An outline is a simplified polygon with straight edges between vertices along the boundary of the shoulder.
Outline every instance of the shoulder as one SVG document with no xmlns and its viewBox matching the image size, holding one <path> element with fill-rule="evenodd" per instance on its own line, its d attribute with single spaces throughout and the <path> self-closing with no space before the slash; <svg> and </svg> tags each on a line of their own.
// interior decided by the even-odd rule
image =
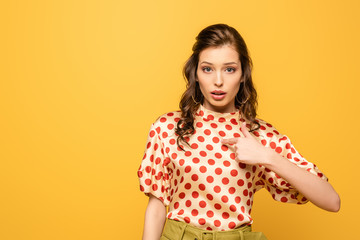
<svg viewBox="0 0 360 240">
<path fill-rule="evenodd" d="M 264 120 L 259 118 L 255 118 L 255 121 L 259 123 L 259 129 L 255 130 L 254 133 L 255 135 L 262 136 L 262 137 L 270 139 L 276 137 L 282 137 L 282 134 L 277 130 L 273 124 Z"/>
<path fill-rule="evenodd" d="M 176 127 L 178 121 L 180 120 L 181 116 L 181 112 L 182 111 L 179 110 L 175 111 L 167 112 L 157 117 L 157 119 L 152 123 L 152 127 L 156 130 L 158 134 L 162 134 L 164 132 L 170 133 L 170 131 L 174 131 L 174 130 Z"/>
</svg>

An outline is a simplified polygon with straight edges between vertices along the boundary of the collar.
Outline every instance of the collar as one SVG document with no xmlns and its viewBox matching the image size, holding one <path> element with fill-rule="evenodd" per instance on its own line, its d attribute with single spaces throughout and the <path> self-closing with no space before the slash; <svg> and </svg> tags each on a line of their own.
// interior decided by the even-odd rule
<svg viewBox="0 0 360 240">
<path fill-rule="evenodd" d="M 240 110 L 241 109 L 236 109 L 236 111 L 232 112 L 224 113 L 213 111 L 206 108 L 201 104 L 200 103 L 199 107 L 196 112 L 195 115 L 196 118 L 201 118 L 205 121 L 213 121 L 220 122 L 231 121 L 231 122 L 239 120 L 241 115 Z"/>
</svg>

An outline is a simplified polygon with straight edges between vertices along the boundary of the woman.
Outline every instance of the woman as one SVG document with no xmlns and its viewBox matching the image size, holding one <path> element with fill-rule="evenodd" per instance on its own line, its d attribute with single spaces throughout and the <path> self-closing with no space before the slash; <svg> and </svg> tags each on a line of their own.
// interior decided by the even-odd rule
<svg viewBox="0 0 360 240">
<path fill-rule="evenodd" d="M 250 214 L 254 193 L 262 188 L 267 189 L 275 200 L 283 202 L 302 204 L 310 201 L 319 207 L 328 211 L 338 212 L 340 205 L 340 198 L 328 181 L 327 177 L 312 163 L 307 161 L 294 147 L 288 137 L 278 132 L 275 127 L 261 119 L 256 118 L 257 94 L 253 84 L 251 75 L 252 63 L 244 40 L 234 28 L 224 24 L 215 24 L 207 27 L 200 32 L 193 47 L 193 53 L 184 66 L 184 76 L 187 82 L 187 88 L 180 102 L 180 111 L 169 112 L 159 117 L 151 126 L 144 156 L 138 172 L 140 188 L 150 199 L 146 210 L 143 240 L 158 239 L 267 239 L 261 232 L 251 232 L 252 219 Z"/>
</svg>

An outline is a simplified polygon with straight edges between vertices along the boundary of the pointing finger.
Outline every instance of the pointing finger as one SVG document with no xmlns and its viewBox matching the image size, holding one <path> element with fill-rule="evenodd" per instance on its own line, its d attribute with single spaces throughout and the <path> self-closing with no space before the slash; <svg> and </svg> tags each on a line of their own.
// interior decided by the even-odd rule
<svg viewBox="0 0 360 240">
<path fill-rule="evenodd" d="M 227 139 L 223 139 L 221 140 L 222 144 L 233 144 L 237 143 L 238 139 L 239 138 L 231 138 Z"/>
</svg>

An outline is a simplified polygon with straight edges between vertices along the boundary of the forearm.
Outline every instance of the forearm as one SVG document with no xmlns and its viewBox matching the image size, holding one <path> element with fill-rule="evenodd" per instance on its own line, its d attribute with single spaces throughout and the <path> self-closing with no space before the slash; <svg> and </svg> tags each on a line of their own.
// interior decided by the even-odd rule
<svg viewBox="0 0 360 240">
<path fill-rule="evenodd" d="M 143 236 L 142 240 L 159 240 L 161 236 L 166 218 L 166 208 L 160 200 L 156 199 L 156 197 L 154 197 L 150 196 L 149 202 L 145 213 L 145 219 Z"/>
<path fill-rule="evenodd" d="M 282 156 L 271 149 L 269 149 L 267 159 L 269 160 L 263 165 L 273 171 L 283 178 L 287 181 L 310 201 L 317 206 L 325 210 L 335 212 L 339 211 L 340 207 L 340 199 L 338 195 L 330 183 L 311 173 L 299 167 L 292 163 Z"/>
</svg>

